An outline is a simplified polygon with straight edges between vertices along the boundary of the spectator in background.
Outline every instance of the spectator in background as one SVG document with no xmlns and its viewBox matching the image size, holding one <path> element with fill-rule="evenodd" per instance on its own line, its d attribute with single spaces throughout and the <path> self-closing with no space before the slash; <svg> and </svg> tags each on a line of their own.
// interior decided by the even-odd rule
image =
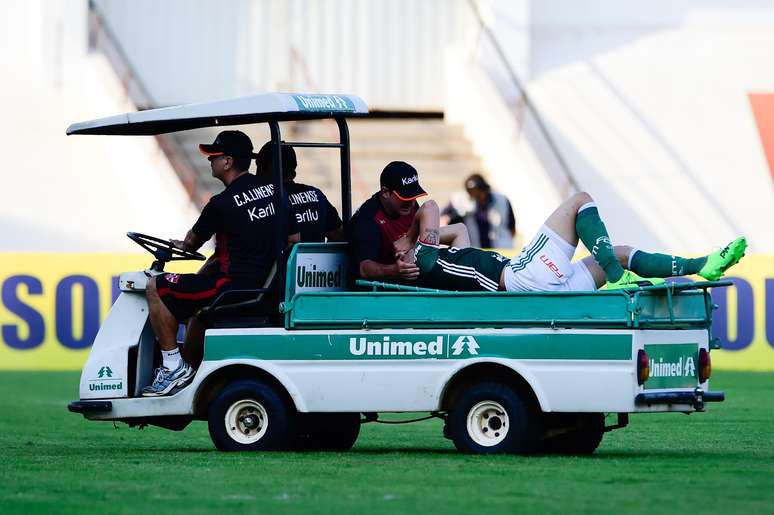
<svg viewBox="0 0 774 515">
<path fill-rule="evenodd" d="M 329 201 L 322 191 L 316 187 L 295 182 L 297 162 L 296 154 L 293 148 L 282 146 L 283 184 L 300 230 L 300 242 L 343 241 L 342 221 L 336 209 Z M 271 142 L 266 142 L 256 156 L 257 175 L 267 181 L 272 182 L 272 155 Z"/>
<path fill-rule="evenodd" d="M 468 230 L 472 246 L 482 248 L 495 248 L 508 249 L 513 248 L 516 231 L 515 219 L 511 205 L 508 199 L 505 195 L 492 191 L 491 187 L 485 179 L 479 173 L 474 173 L 465 180 L 465 187 L 468 198 L 453 197 L 451 202 L 445 207 L 442 213 L 442 222 L 448 224 L 463 222 Z"/>
</svg>

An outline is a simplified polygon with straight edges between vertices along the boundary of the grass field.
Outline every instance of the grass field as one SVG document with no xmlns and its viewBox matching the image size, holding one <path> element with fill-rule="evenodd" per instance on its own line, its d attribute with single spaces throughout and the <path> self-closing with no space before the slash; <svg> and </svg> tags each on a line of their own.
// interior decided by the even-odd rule
<svg viewBox="0 0 774 515">
<path fill-rule="evenodd" d="M 77 373 L 7 373 L 0 373 L 0 513 L 138 513 L 151 510 L 161 513 L 208 513 L 227 510 L 242 513 L 477 513 L 489 515 L 500 513 L 774 513 L 774 374 L 716 372 L 712 388 L 727 391 L 727 402 L 710 406 L 708 414 L 663 414 L 633 416 L 629 428 L 607 434 L 596 454 L 590 457 L 467 456 L 456 453 L 451 442 L 442 438 L 440 420 L 397 426 L 366 424 L 354 449 L 347 453 L 301 453 L 229 454 L 214 451 L 204 422 L 196 422 L 180 433 L 150 427 L 142 431 L 110 423 L 88 421 L 66 411 L 66 403 L 77 396 Z"/>
</svg>

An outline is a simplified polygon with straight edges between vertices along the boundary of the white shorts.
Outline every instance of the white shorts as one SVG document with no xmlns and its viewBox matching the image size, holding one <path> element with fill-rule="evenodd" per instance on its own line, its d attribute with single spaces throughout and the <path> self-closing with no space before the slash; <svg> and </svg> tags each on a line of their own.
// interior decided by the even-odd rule
<svg viewBox="0 0 774 515">
<path fill-rule="evenodd" d="M 544 224 L 530 243 L 524 248 L 520 254 L 510 260 L 504 271 L 504 280 L 507 291 L 519 292 L 536 291 L 596 291 L 595 281 L 586 266 L 580 261 L 573 263 L 571 261 L 576 249 Z"/>
</svg>

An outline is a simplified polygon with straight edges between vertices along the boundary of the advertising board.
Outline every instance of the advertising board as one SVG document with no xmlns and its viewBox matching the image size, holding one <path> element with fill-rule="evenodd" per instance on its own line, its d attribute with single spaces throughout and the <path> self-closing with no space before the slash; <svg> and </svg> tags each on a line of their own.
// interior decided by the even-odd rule
<svg viewBox="0 0 774 515">
<path fill-rule="evenodd" d="M 150 265 L 151 257 L 143 254 L 0 253 L 0 370 L 77 370 L 81 368 L 101 323 L 119 293 L 118 276 L 122 271 L 141 270 Z M 734 287 L 715 289 L 713 299 L 718 308 L 714 313 L 713 337 L 718 339 L 724 349 L 712 352 L 713 366 L 718 369 L 753 370 L 774 370 L 774 256 L 750 255 L 734 268 L 728 279 L 734 282 Z M 169 272 L 194 272 L 201 264 L 197 262 L 178 262 L 167 265 Z"/>
</svg>

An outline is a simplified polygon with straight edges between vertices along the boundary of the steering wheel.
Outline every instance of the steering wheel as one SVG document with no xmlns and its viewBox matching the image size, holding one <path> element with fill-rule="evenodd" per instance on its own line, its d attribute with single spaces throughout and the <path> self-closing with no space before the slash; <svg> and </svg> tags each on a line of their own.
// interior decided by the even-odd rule
<svg viewBox="0 0 774 515">
<path fill-rule="evenodd" d="M 128 231 L 127 236 L 143 248 L 149 252 L 160 262 L 165 262 L 177 260 L 206 260 L 206 256 L 198 252 L 193 252 L 175 247 L 170 240 L 165 240 L 143 234 Z"/>
</svg>

